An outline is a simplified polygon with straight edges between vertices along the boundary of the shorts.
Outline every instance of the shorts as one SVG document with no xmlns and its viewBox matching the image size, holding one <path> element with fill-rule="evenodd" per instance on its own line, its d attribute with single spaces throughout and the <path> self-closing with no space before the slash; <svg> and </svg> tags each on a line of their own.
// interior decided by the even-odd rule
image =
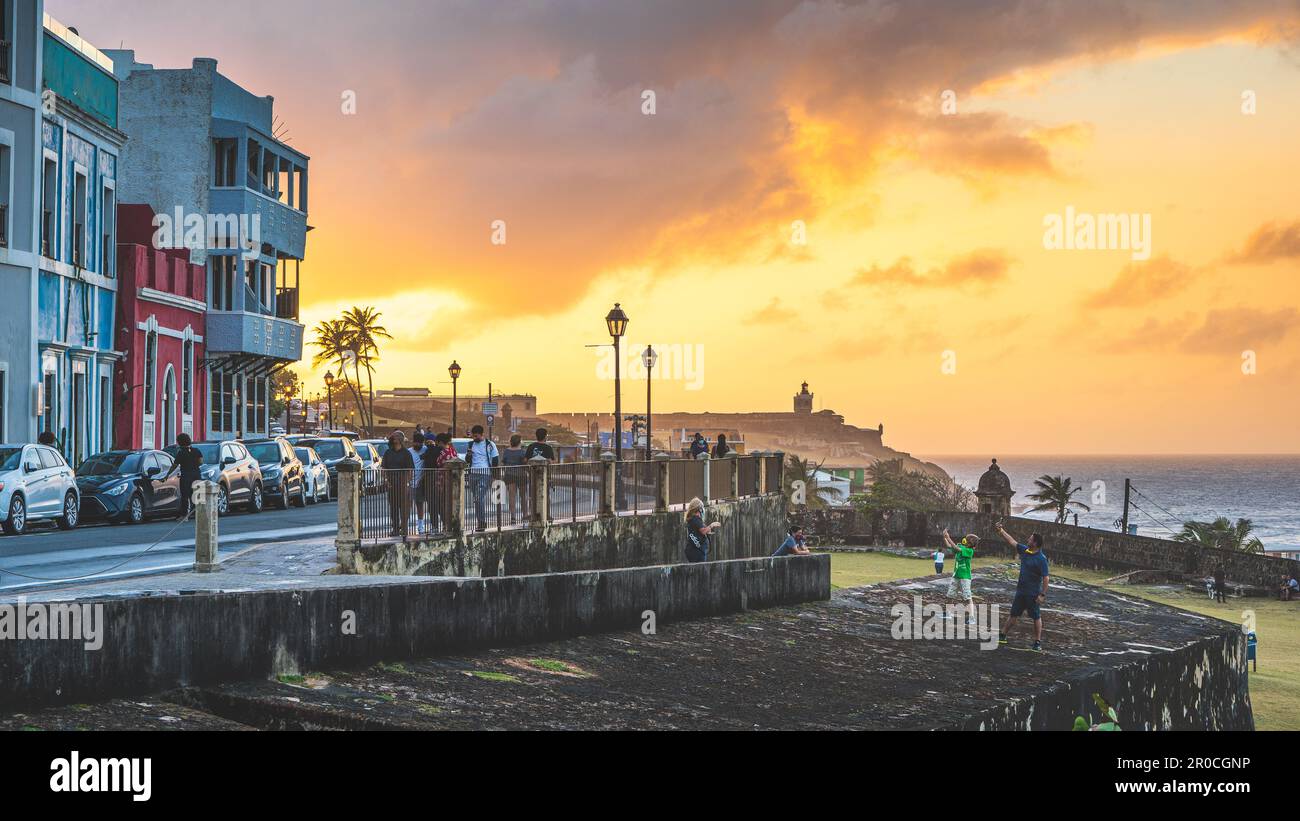
<svg viewBox="0 0 1300 821">
<path fill-rule="evenodd" d="M 958 578 L 954 576 L 950 580 L 946 595 L 950 598 L 960 598 L 967 601 L 972 600 L 971 583 L 971 578 Z"/>
<path fill-rule="evenodd" d="M 1040 606 L 1037 600 L 1037 594 L 1016 593 L 1012 604 L 1010 614 L 1012 618 L 1018 617 L 1023 613 L 1027 613 L 1035 622 L 1041 618 Z"/>
</svg>

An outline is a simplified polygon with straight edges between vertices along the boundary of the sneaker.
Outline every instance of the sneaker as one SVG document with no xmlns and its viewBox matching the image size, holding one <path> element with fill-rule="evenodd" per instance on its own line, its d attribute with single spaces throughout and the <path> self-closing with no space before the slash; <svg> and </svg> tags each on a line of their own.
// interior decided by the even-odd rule
<svg viewBox="0 0 1300 821">
<path fill-rule="evenodd" d="M 1007 634 L 999 632 L 999 645 L 1003 645 L 1007 644 Z"/>
<path fill-rule="evenodd" d="M 1041 651 L 1042 649 L 1040 641 L 1034 641 L 1032 646 L 1032 650 L 1037 651 Z"/>
</svg>

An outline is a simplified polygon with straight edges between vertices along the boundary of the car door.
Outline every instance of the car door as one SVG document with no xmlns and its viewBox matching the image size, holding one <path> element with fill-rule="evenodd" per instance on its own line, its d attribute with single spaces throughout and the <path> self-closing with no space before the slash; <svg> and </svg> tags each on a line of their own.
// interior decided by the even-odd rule
<svg viewBox="0 0 1300 821">
<path fill-rule="evenodd" d="M 63 511 L 63 500 L 68 490 L 75 487 L 75 480 L 71 471 L 61 454 L 51 448 L 38 446 L 37 450 L 45 477 L 43 492 L 48 498 L 48 512 L 52 515 L 60 515 Z"/>
<path fill-rule="evenodd" d="M 168 454 L 161 452 L 155 452 L 149 456 L 153 465 L 159 469 L 155 475 L 152 484 L 154 496 L 154 509 L 160 512 L 174 511 L 178 509 L 179 503 L 179 472 L 172 472 L 173 460 Z"/>
<path fill-rule="evenodd" d="M 21 464 L 24 491 L 29 516 L 47 515 L 52 511 L 54 487 L 54 471 L 46 466 L 40 456 L 41 447 L 29 446 L 24 449 Z"/>
<path fill-rule="evenodd" d="M 232 501 L 243 499 L 250 491 L 247 478 L 246 467 L 240 464 L 234 446 L 227 444 L 222 444 L 220 451 L 221 472 L 227 479 L 228 484 L 229 496 Z M 233 461 L 228 463 L 228 459 Z"/>
</svg>

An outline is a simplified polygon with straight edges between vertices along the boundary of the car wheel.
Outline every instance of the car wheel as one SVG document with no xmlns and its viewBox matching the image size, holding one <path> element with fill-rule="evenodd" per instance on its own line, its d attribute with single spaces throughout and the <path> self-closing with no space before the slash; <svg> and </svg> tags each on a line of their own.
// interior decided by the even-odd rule
<svg viewBox="0 0 1300 821">
<path fill-rule="evenodd" d="M 252 494 L 248 507 L 249 512 L 256 513 L 260 513 L 264 508 L 264 500 L 262 486 L 260 483 L 255 483 L 253 487 Z"/>
<path fill-rule="evenodd" d="M 3 531 L 10 535 L 21 535 L 26 531 L 27 515 L 24 499 L 16 493 L 10 502 L 8 519 L 3 524 Z"/>
<path fill-rule="evenodd" d="M 321 500 L 325 502 L 330 501 L 330 494 L 328 476 L 322 488 L 318 479 L 317 483 L 318 489 L 318 494 L 322 489 L 324 493 L 320 493 Z"/>
<path fill-rule="evenodd" d="M 282 510 L 288 510 L 291 504 L 288 482 L 287 479 L 282 481 L 282 485 L 280 497 L 277 503 L 277 507 Z"/>
<path fill-rule="evenodd" d="M 132 496 L 128 503 L 125 513 L 125 521 L 131 524 L 141 524 L 145 518 L 145 512 L 143 499 L 141 495 L 137 493 Z"/>
<path fill-rule="evenodd" d="M 79 502 L 76 494 L 69 492 L 65 497 L 63 508 L 63 513 L 56 521 L 58 528 L 64 530 L 70 530 L 76 527 L 79 520 Z"/>
<path fill-rule="evenodd" d="M 299 488 L 295 503 L 298 508 L 305 508 L 307 504 L 306 481 L 305 479 L 300 479 Z"/>
<path fill-rule="evenodd" d="M 226 485 L 222 484 L 219 487 L 217 502 L 217 511 L 219 516 L 225 515 L 229 513 L 229 493 Z"/>
</svg>

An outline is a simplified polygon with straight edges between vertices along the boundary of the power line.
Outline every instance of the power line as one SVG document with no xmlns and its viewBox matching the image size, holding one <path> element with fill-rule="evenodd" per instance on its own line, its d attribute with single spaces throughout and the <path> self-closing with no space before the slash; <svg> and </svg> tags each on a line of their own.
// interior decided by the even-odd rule
<svg viewBox="0 0 1300 821">
<path fill-rule="evenodd" d="M 1141 512 L 1158 526 L 1175 535 L 1179 533 L 1170 528 L 1164 523 L 1157 519 L 1144 509 L 1139 506 L 1135 501 L 1130 500 L 1130 507 Z"/>
<path fill-rule="evenodd" d="M 1177 516 L 1162 506 L 1150 497 L 1143 493 L 1135 487 L 1131 487 L 1133 491 L 1157 508 L 1162 511 L 1181 527 L 1182 525 L 1182 520 Z"/>
</svg>

